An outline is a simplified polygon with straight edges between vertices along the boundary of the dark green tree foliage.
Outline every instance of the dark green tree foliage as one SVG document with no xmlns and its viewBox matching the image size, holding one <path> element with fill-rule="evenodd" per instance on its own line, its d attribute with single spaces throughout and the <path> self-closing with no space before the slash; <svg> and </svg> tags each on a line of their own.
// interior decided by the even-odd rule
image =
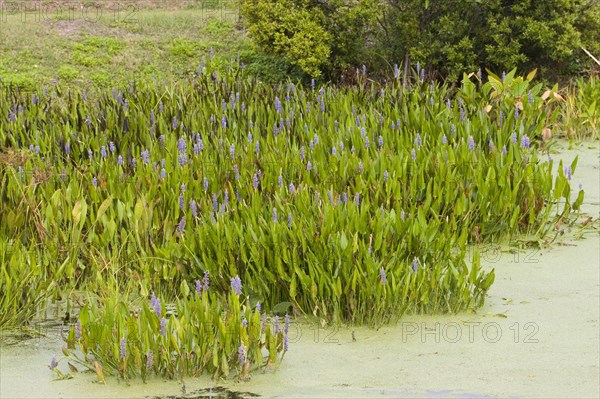
<svg viewBox="0 0 600 399">
<path fill-rule="evenodd" d="M 418 61 L 437 76 L 458 79 L 463 71 L 474 71 L 479 67 L 498 71 L 516 68 L 524 71 L 539 67 L 544 78 L 553 78 L 578 73 L 593 65 L 581 49 L 582 45 L 594 54 L 600 54 L 600 0 L 389 0 L 385 1 L 367 0 L 298 1 L 286 0 L 242 0 L 242 11 L 251 36 L 264 51 L 281 56 L 289 62 L 299 66 L 309 75 L 336 78 L 349 67 L 367 64 L 369 71 L 389 71 L 391 64 L 404 61 L 414 64 Z"/>
</svg>

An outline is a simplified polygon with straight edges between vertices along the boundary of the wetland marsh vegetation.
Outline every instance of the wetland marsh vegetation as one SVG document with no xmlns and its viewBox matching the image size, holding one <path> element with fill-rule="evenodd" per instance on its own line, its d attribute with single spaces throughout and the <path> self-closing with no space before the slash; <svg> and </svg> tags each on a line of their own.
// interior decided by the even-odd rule
<svg viewBox="0 0 600 399">
<path fill-rule="evenodd" d="M 126 34 L 126 40 L 87 35 L 72 44 L 71 59 L 66 67 L 47 63 L 58 71 L 53 79 L 5 67 L 17 58 L 0 62 L 0 228 L 0 325 L 6 329 L 25 326 L 45 314 L 48 301 L 60 304 L 65 327 L 63 355 L 49 364 L 60 378 L 70 377 L 64 365 L 92 370 L 102 382 L 107 374 L 126 379 L 195 376 L 205 372 L 216 378 L 231 376 L 246 380 L 252 371 L 279 365 L 289 348 L 288 331 L 291 319 L 302 316 L 319 322 L 382 325 L 410 313 L 441 314 L 479 309 L 494 280 L 494 270 L 483 270 L 478 252 L 467 256 L 471 244 L 516 240 L 524 234 L 542 243 L 557 224 L 570 221 L 585 199 L 581 186 L 571 195 L 578 159 L 556 166 L 552 156 L 552 136 L 562 132 L 570 138 L 598 137 L 598 80 L 581 78 L 572 94 L 535 81 L 535 70 L 525 76 L 481 70 L 466 74 L 458 84 L 430 81 L 419 64 L 409 67 L 408 85 L 401 66 L 390 67 L 387 80 L 372 79 L 366 67 L 356 69 L 355 84 L 347 87 L 313 80 L 269 82 L 256 78 L 266 71 L 275 77 L 287 67 L 248 49 L 243 37 L 232 36 L 215 50 L 212 41 L 235 28 L 233 23 L 211 23 L 206 42 L 173 37 L 164 43 L 178 73 L 170 76 L 157 60 L 136 77 L 110 73 L 112 66 L 145 47 L 133 34 L 144 34 L 142 27 Z M 147 50 L 158 60 L 163 50 Z M 191 23 L 181 10 L 173 15 Z"/>
</svg>

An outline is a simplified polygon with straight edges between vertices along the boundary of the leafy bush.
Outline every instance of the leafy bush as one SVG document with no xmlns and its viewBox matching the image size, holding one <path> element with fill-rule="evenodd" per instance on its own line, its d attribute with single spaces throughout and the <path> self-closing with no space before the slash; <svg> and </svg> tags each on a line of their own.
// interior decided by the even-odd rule
<svg viewBox="0 0 600 399">
<path fill-rule="evenodd" d="M 243 0 L 241 11 L 245 19 L 250 35 L 260 47 L 268 53 L 281 56 L 287 61 L 301 67 L 303 71 L 313 77 L 320 77 L 324 71 L 327 76 L 331 76 L 334 72 L 338 73 L 353 63 L 360 59 L 368 39 L 367 28 L 375 21 L 376 11 L 376 2 L 371 0 L 361 0 L 351 3 L 341 0 L 336 0 L 325 2 L 281 0 Z"/>
</svg>

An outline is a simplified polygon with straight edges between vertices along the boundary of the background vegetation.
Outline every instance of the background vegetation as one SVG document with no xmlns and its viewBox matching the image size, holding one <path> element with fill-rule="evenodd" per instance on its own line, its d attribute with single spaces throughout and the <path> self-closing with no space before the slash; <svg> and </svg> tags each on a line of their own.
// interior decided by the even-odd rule
<svg viewBox="0 0 600 399">
<path fill-rule="evenodd" d="M 343 1 L 242 0 L 242 14 L 251 38 L 266 52 L 279 55 L 313 77 L 324 75 L 326 79 L 339 80 L 347 75 L 347 70 L 366 64 L 370 76 L 389 76 L 390 65 L 402 61 L 407 66 L 418 62 L 425 67 L 428 77 L 445 78 L 456 81 L 464 71 L 473 71 L 479 68 L 498 71 L 539 69 L 543 77 L 553 80 L 580 73 L 592 67 L 592 61 L 582 52 L 581 45 L 597 55 L 600 51 L 600 4 L 594 0 L 550 0 L 541 2 L 533 0 L 516 1 L 508 0 L 453 0 L 441 1 L 419 0 L 361 0 L 354 2 Z"/>
</svg>

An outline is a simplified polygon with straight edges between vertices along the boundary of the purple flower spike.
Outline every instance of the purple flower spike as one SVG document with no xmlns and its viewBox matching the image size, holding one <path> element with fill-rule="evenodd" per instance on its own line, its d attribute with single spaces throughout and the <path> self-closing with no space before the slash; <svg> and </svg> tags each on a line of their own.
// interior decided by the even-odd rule
<svg viewBox="0 0 600 399">
<path fill-rule="evenodd" d="M 161 304 L 159 299 L 155 297 L 154 293 L 152 293 L 152 297 L 151 299 L 154 307 L 154 311 L 157 316 L 160 317 L 162 314 L 162 309 Z"/>
<path fill-rule="evenodd" d="M 148 150 L 143 150 L 140 155 L 144 163 L 144 164 L 148 164 L 150 161 L 150 155 Z"/>
<path fill-rule="evenodd" d="M 569 181 L 571 180 L 572 176 L 572 170 L 571 166 L 568 166 L 564 167 L 564 173 Z"/>
<path fill-rule="evenodd" d="M 208 291 L 210 283 L 209 274 L 208 270 L 207 272 L 206 270 L 203 277 L 203 289 L 204 291 Z"/>
<path fill-rule="evenodd" d="M 217 195 L 213 193 L 212 196 L 212 204 L 214 212 L 218 212 L 218 206 Z"/>
<path fill-rule="evenodd" d="M 154 364 L 154 355 L 152 350 L 149 350 L 147 354 L 146 363 L 146 371 L 148 371 L 152 369 Z"/>
<path fill-rule="evenodd" d="M 418 270 L 418 261 L 416 257 L 413 260 L 412 265 L 412 269 L 414 271 L 412 272 L 416 274 Z"/>
<path fill-rule="evenodd" d="M 245 362 L 245 355 L 246 349 L 243 343 L 242 343 L 238 349 L 238 357 L 240 366 L 243 366 Z"/>
<path fill-rule="evenodd" d="M 198 296 L 201 296 L 202 292 L 202 282 L 199 280 L 195 280 L 195 286 L 196 292 Z"/>
<path fill-rule="evenodd" d="M 386 273 L 383 267 L 382 266 L 380 270 L 380 274 L 381 284 L 384 285 L 385 285 L 387 281 Z"/>
<path fill-rule="evenodd" d="M 240 278 L 238 277 L 240 276 L 235 276 L 235 277 L 231 279 L 231 286 L 234 291 L 237 295 L 241 295 L 242 291 L 242 283 Z"/>
<path fill-rule="evenodd" d="M 125 338 L 121 338 L 120 343 L 120 352 L 119 350 L 120 355 L 120 359 L 124 359 L 126 356 L 126 342 Z"/>
<path fill-rule="evenodd" d="M 161 318 L 160 323 L 160 335 L 162 336 L 166 336 L 167 321 L 165 318 Z"/>
<path fill-rule="evenodd" d="M 177 147 L 179 152 L 181 153 L 185 153 L 187 150 L 187 146 L 184 138 L 183 137 L 178 140 L 178 147 Z"/>
</svg>

